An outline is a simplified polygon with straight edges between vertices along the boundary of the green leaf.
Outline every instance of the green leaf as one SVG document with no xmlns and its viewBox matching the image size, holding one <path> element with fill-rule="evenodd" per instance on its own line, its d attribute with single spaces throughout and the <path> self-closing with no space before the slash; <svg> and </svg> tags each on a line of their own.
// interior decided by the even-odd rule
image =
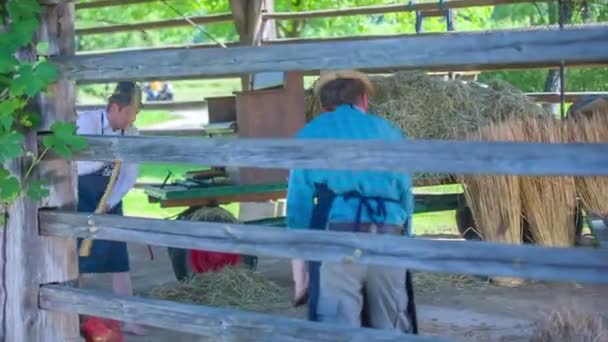
<svg viewBox="0 0 608 342">
<path fill-rule="evenodd" d="M 17 98 L 14 98 L 0 102 L 0 115 L 13 115 L 14 112 L 20 109 L 25 105 L 25 101 L 23 99 Z"/>
<path fill-rule="evenodd" d="M 56 68 L 51 64 L 47 62 L 39 62 L 34 69 L 30 63 L 22 64 L 19 68 L 18 72 L 11 85 L 10 86 L 11 96 L 17 96 L 26 95 L 31 97 L 36 95 L 41 91 L 45 89 L 48 85 L 56 80 L 58 75 Z"/>
<path fill-rule="evenodd" d="M 39 25 L 39 21 L 35 18 L 25 20 L 11 23 L 9 27 L 8 41 L 6 42 L 6 46 L 9 50 L 14 52 L 17 48 L 22 47 L 28 44 L 32 41 L 33 36 Z"/>
<path fill-rule="evenodd" d="M 53 134 L 43 137 L 43 142 L 44 146 L 52 150 L 64 158 L 68 159 L 72 157 L 72 152 L 84 149 L 87 145 L 86 139 L 84 137 L 76 135 L 76 125 L 72 123 L 55 122 L 51 127 Z"/>
<path fill-rule="evenodd" d="M 14 118 L 12 115 L 0 114 L 0 134 L 7 132 L 11 129 L 14 122 Z"/>
<path fill-rule="evenodd" d="M 18 60 L 11 54 L 3 51 L 0 55 L 0 73 L 9 73 L 13 71 L 15 67 L 18 63 Z"/>
<path fill-rule="evenodd" d="M 47 85 L 56 81 L 58 76 L 58 72 L 56 67 L 52 64 L 46 61 L 42 61 L 37 64 L 34 70 L 34 75 L 43 82 Z"/>
<path fill-rule="evenodd" d="M 22 151 L 22 145 L 24 138 L 20 133 L 14 131 L 0 136 L 0 164 L 6 161 L 17 157 L 21 155 Z"/>
<path fill-rule="evenodd" d="M 0 200 L 7 202 L 12 202 L 20 192 L 20 186 L 19 182 L 16 177 L 11 176 L 9 171 L 0 166 Z"/>
<path fill-rule="evenodd" d="M 48 52 L 50 45 L 49 47 L 49 42 L 41 42 L 37 44 L 36 49 L 39 55 L 46 55 Z"/>
<path fill-rule="evenodd" d="M 10 16 L 12 20 L 25 19 L 33 17 L 41 12 L 41 8 L 36 0 L 14 0 L 8 2 L 8 11 Z"/>
<path fill-rule="evenodd" d="M 27 196 L 32 199 L 32 200 L 37 201 L 41 200 L 49 195 L 49 191 L 40 180 L 34 180 L 28 185 L 27 192 Z"/>
</svg>

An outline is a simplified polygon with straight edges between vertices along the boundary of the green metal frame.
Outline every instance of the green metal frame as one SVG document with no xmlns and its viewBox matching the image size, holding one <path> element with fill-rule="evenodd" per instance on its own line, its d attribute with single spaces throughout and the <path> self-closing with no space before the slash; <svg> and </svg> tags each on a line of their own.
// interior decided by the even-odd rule
<svg viewBox="0 0 608 342">
<path fill-rule="evenodd" d="M 230 196 L 269 193 L 287 190 L 287 183 L 279 183 L 277 184 L 234 185 L 223 185 L 204 187 L 193 187 L 191 188 L 181 185 L 150 186 L 144 188 L 144 192 L 150 197 L 162 201 L 195 199 L 210 198 L 224 196 Z"/>
</svg>

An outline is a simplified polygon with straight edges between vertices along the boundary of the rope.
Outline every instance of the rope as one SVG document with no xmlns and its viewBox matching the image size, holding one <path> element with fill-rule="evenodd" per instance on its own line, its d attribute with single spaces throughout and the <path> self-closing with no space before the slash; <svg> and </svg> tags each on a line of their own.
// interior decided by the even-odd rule
<svg viewBox="0 0 608 342">
<path fill-rule="evenodd" d="M 108 198 L 111 192 L 118 177 L 119 171 L 121 164 L 120 160 L 115 161 L 115 166 L 112 172 L 110 179 L 106 188 L 95 211 L 95 214 L 103 214 Z M 89 239 L 84 239 L 80 247 L 79 255 L 83 257 L 89 256 L 91 251 L 93 241 Z"/>
<path fill-rule="evenodd" d="M 218 40 L 205 30 L 191 20 L 189 17 L 182 13 L 174 7 L 169 4 L 166 0 L 161 0 L 162 3 L 169 8 L 178 15 L 180 16 L 196 29 L 197 29 L 207 36 L 219 45 L 224 48 L 227 48 L 227 46 Z"/>
</svg>

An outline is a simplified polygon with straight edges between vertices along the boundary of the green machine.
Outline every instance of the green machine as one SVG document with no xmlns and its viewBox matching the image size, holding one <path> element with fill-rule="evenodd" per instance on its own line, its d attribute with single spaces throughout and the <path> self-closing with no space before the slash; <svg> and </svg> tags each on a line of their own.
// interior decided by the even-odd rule
<svg viewBox="0 0 608 342">
<path fill-rule="evenodd" d="M 185 175 L 185 179 L 168 182 L 168 176 L 163 184 L 145 186 L 144 190 L 150 202 L 159 203 L 161 207 L 182 207 L 186 209 L 175 217 L 179 220 L 217 221 L 213 219 L 198 217 L 196 213 L 208 208 L 213 208 L 222 215 L 218 222 L 236 222 L 236 218 L 231 219 L 232 215 L 220 206 L 232 203 L 253 202 L 260 202 L 285 198 L 287 193 L 287 183 L 271 184 L 239 185 L 233 184 L 224 168 L 213 168 L 209 170 L 190 172 Z M 450 193 L 446 194 L 421 194 L 415 195 L 415 213 L 421 213 L 451 210 L 462 208 L 465 202 L 464 195 L 457 193 Z M 189 250 L 174 248 L 168 248 L 169 254 L 175 275 L 180 280 L 185 278 L 192 273 L 188 264 Z M 286 227 L 285 216 L 264 218 L 240 223 L 273 227 Z M 255 267 L 257 260 L 257 256 L 246 256 L 244 260 L 245 264 L 251 267 Z M 468 223 L 461 219 L 463 227 L 463 231 L 468 228 Z"/>
</svg>

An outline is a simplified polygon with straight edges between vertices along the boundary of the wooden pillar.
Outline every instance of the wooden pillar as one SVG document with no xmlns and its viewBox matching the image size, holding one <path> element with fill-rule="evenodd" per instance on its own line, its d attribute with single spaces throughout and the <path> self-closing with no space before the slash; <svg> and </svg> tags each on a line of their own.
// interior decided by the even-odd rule
<svg viewBox="0 0 608 342">
<path fill-rule="evenodd" d="M 241 45 L 251 45 L 255 46 L 260 45 L 261 39 L 276 38 L 276 32 L 275 21 L 273 20 L 263 24 L 261 15 L 265 11 L 274 11 L 274 0 L 230 0 L 231 9 L 237 30 L 239 34 Z M 252 75 L 247 75 L 242 77 L 242 91 L 251 90 L 252 84 Z"/>
<path fill-rule="evenodd" d="M 73 165 L 65 161 L 44 162 L 34 177 L 41 177 L 50 187 L 50 197 L 39 203 L 35 203 L 26 198 L 19 198 L 9 209 L 7 227 L 2 233 L 1 245 L 4 253 L 0 256 L 3 265 L 2 282 L 3 297 L 2 308 L 3 338 L 7 341 L 79 341 L 78 315 L 39 310 L 38 297 L 39 289 L 42 284 L 68 281 L 77 278 L 76 248 L 74 239 L 40 237 L 38 231 L 38 209 L 47 206 L 65 209 L 74 207 L 76 196 L 76 186 L 77 176 Z M 74 4 L 65 4 L 44 6 L 41 16 L 41 27 L 36 36 L 38 41 L 48 41 L 50 45 L 49 54 L 73 54 L 74 26 Z M 54 120 L 75 121 L 75 109 L 74 83 L 62 80 L 51 87 L 49 96 L 39 95 L 32 102 L 32 108 L 39 111 L 43 119 L 42 130 L 48 129 Z M 18 176 L 23 176 L 29 160 L 14 160 L 9 166 L 11 171 Z M 27 134 L 25 148 L 37 154 L 37 133 Z M 21 58 L 31 59 L 36 57 L 33 49 L 20 54 Z"/>
</svg>

